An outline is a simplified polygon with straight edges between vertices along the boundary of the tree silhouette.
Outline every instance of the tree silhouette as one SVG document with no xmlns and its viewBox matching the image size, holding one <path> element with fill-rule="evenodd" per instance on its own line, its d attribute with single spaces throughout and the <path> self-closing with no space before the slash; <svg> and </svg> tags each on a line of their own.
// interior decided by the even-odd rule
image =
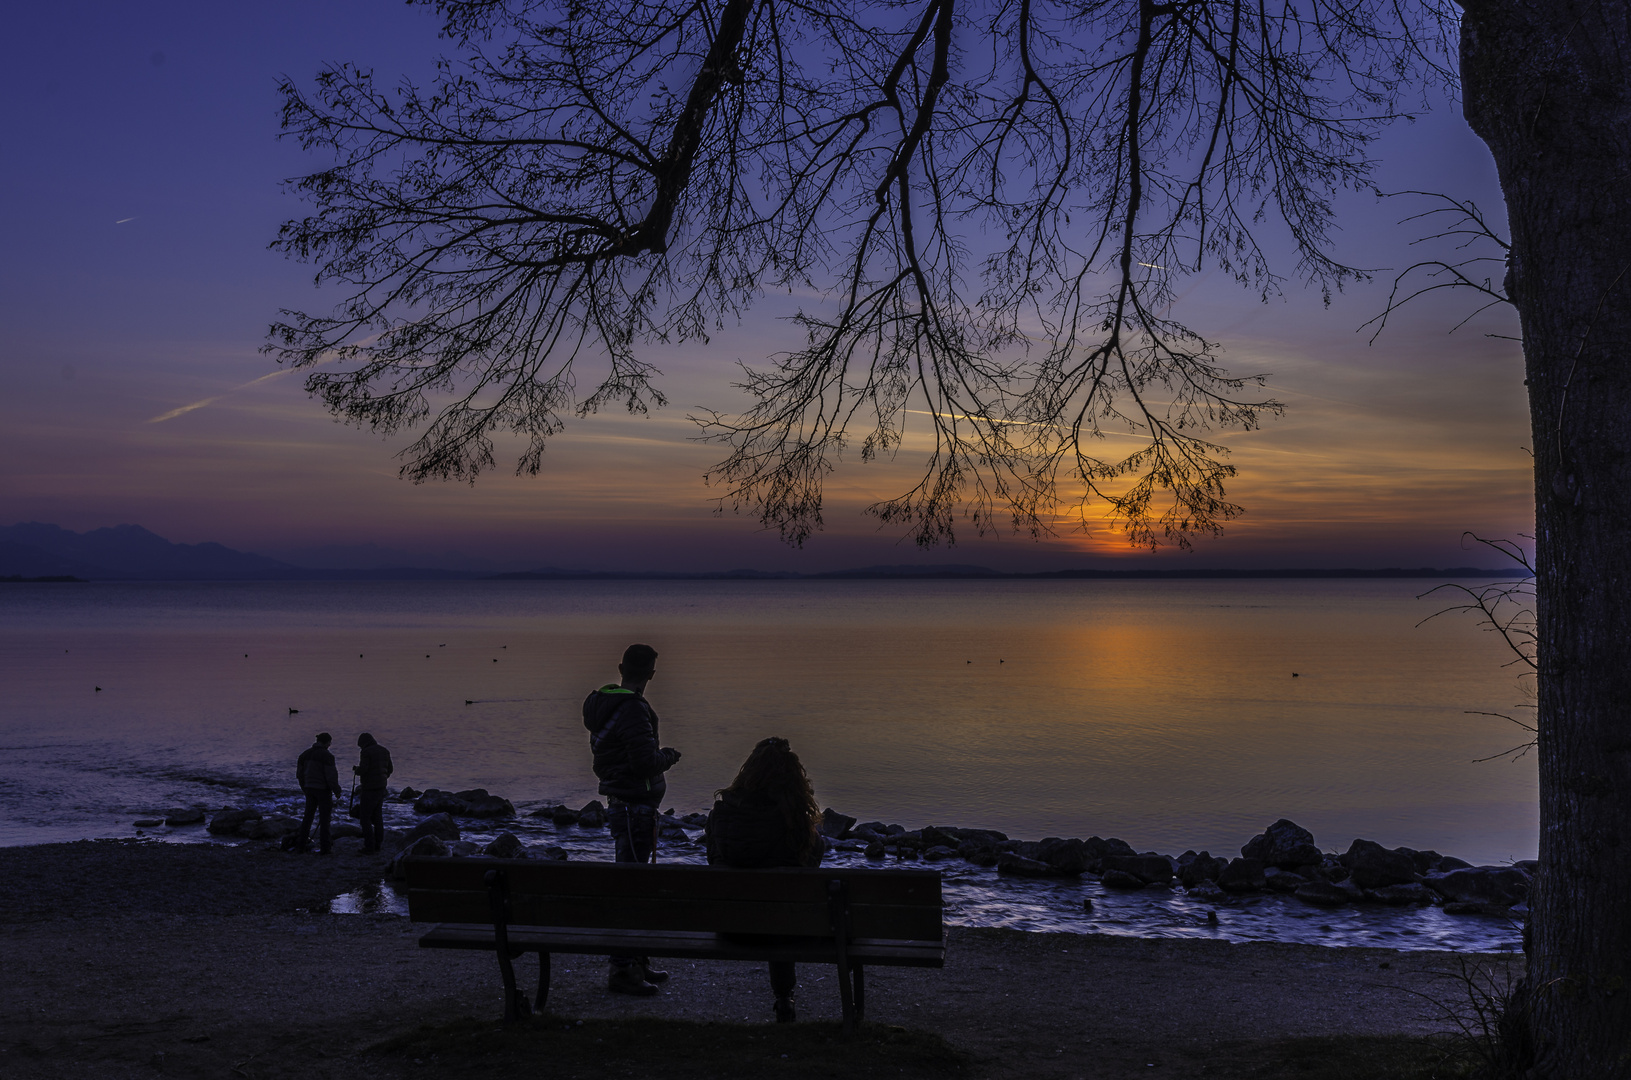
<svg viewBox="0 0 1631 1080">
<path fill-rule="evenodd" d="M 276 243 L 347 293 L 330 315 L 284 313 L 268 348 L 311 372 L 307 387 L 340 417 L 384 431 L 424 427 L 404 453 L 408 477 L 470 478 L 495 464 L 495 433 L 524 436 L 517 469 L 532 472 L 568 413 L 661 405 L 648 347 L 705 335 L 768 292 L 814 293 L 798 317 L 805 345 L 743 373 L 748 408 L 698 417 L 727 455 L 713 470 L 726 506 L 748 509 L 796 543 L 821 525 L 823 482 L 842 452 L 893 455 L 919 415 L 933 443 L 919 482 L 869 509 L 926 544 L 952 537 L 956 523 L 1044 532 L 1060 507 L 1105 505 L 1141 544 L 1214 532 L 1238 511 L 1224 489 L 1232 470 L 1210 431 L 1251 427 L 1280 406 L 1219 365 L 1215 345 L 1171 316 L 1178 281 L 1207 265 L 1266 295 L 1292 274 L 1331 289 L 1360 275 L 1328 252 L 1334 195 L 1367 182 L 1367 143 L 1424 82 L 1459 79 L 1467 119 L 1495 155 L 1512 232 L 1502 287 L 1521 316 L 1537 477 L 1537 708 L 1543 832 L 1523 1014 L 1537 1076 L 1631 1076 L 1631 863 L 1617 855 L 1631 824 L 1631 655 L 1631 498 L 1631 206 L 1631 4 L 1624 0 L 1167 0 L 871 0 L 738 0 L 590 5 L 571 0 L 439 0 L 454 50 L 431 87 L 379 88 L 370 73 L 344 65 L 283 89 L 285 131 L 333 162 L 293 184 L 314 212 L 285 225 Z M 1289 236 L 1294 266 L 1274 267 L 1259 236 L 1270 226 Z M 575 369 L 586 352 L 609 366 L 580 394 Z"/>
</svg>

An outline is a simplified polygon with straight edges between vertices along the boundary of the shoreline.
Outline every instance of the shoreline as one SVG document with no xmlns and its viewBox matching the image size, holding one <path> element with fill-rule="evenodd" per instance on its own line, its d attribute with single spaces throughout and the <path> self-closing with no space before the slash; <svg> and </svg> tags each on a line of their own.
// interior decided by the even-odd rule
<svg viewBox="0 0 1631 1080">
<path fill-rule="evenodd" d="M 942 872 L 948 925 L 1151 938 L 1279 942 L 1338 947 L 1376 947 L 1451 953 L 1519 951 L 1530 865 L 1472 867 L 1449 856 L 1355 840 L 1345 855 L 1318 851 L 1309 832 L 1282 818 L 1241 846 L 1241 857 L 1187 851 L 1179 856 L 1139 851 L 1115 838 L 1015 840 L 993 830 L 931 826 L 910 830 L 876 821 L 863 823 L 829 808 L 823 818 L 830 865 L 852 867 L 922 866 Z M 409 790 L 396 792 L 387 804 L 386 854 L 394 857 L 410 847 L 417 854 L 607 860 L 612 856 L 598 799 L 577 810 L 558 805 L 523 804 L 518 813 L 508 800 L 480 791 Z M 299 828 L 289 804 L 253 809 L 175 810 L 168 828 L 155 818 L 138 824 L 160 827 L 163 846 L 274 847 Z M 395 891 L 394 858 L 385 858 L 369 874 L 307 906 L 342 913 L 405 912 L 405 899 Z M 660 817 L 661 860 L 699 864 L 704 813 L 677 815 L 671 810 Z M 348 861 L 360 850 L 360 830 L 341 817 L 336 822 L 336 851 Z"/>
<path fill-rule="evenodd" d="M 359 856 L 299 857 L 265 847 L 87 841 L 0 850 L 0 928 L 10 977 L 0 984 L 0 1071 L 23 1078 L 152 1076 L 156 1060 L 166 1076 L 311 1076 L 313 1045 L 336 1076 L 438 1075 L 433 1068 L 400 1071 L 367 1049 L 393 1036 L 469 1015 L 486 1024 L 499 1015 L 498 974 L 492 956 L 417 949 L 418 928 L 399 916 L 315 914 L 319 901 L 379 876 L 380 862 Z M 1500 976 L 1520 961 L 1509 955 L 1449 955 L 1381 949 L 1043 933 L 952 927 L 945 971 L 885 970 L 869 980 L 869 1021 L 935 1033 L 980 1062 L 979 1076 L 1006 1077 L 1162 1075 L 1149 1066 L 1188 1070 L 1245 1041 L 1348 1035 L 1428 1035 L 1447 1027 L 1423 1002 L 1446 995 L 1457 964 L 1469 962 Z M 675 963 L 670 987 L 654 999 L 629 999 L 604 992 L 604 967 L 590 958 L 561 958 L 552 992 L 551 1011 L 565 1017 L 747 1022 L 773 1028 L 763 971 L 756 964 Z M 818 966 L 801 971 L 800 1018 L 805 1021 L 835 1020 L 838 1009 Z M 523 985 L 536 971 L 529 957 L 518 963 Z"/>
</svg>

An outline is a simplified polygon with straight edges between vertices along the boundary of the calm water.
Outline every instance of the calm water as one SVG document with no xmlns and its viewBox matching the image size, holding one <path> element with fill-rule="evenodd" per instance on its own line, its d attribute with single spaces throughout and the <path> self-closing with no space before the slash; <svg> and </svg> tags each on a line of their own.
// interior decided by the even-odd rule
<svg viewBox="0 0 1631 1080">
<path fill-rule="evenodd" d="M 706 807 L 758 737 L 782 734 L 802 753 L 823 803 L 865 819 L 999 828 L 1015 837 L 1117 835 L 1141 850 L 1231 852 L 1278 816 L 1299 821 L 1325 849 L 1344 849 L 1355 836 L 1441 851 L 1481 864 L 1534 856 L 1537 826 L 1533 760 L 1475 762 L 1521 741 L 1516 727 L 1468 711 L 1511 712 L 1526 700 L 1495 640 L 1460 617 L 1416 625 L 1443 603 L 1416 599 L 1417 581 L 1217 582 L 654 582 L 294 583 L 15 585 L 0 587 L 0 844 L 133 834 L 132 818 L 171 806 L 272 805 L 291 796 L 293 759 L 318 729 L 334 732 L 345 772 L 356 733 L 368 729 L 394 752 L 397 783 L 448 788 L 485 787 L 514 801 L 582 803 L 595 796 L 578 706 L 587 690 L 612 678 L 623 645 L 644 639 L 662 653 L 649 695 L 663 716 L 663 739 L 686 755 L 670 776 L 670 803 L 682 813 Z M 994 881 L 958 902 L 974 921 L 1024 920 L 1021 893 L 1002 903 Z M 1271 908 L 1269 922 L 1333 915 Z"/>
</svg>

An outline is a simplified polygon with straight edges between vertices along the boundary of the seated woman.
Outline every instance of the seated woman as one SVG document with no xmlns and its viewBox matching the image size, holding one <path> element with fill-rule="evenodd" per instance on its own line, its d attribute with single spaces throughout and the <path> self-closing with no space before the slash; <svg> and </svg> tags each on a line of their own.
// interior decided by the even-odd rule
<svg viewBox="0 0 1631 1080">
<path fill-rule="evenodd" d="M 706 830 L 708 862 L 737 868 L 814 867 L 821 862 L 825 844 L 819 830 L 821 815 L 804 767 L 785 739 L 772 737 L 759 741 L 730 786 L 717 792 Z M 796 1017 L 792 994 L 796 985 L 795 964 L 776 960 L 769 965 L 777 1021 L 792 1022 Z"/>
</svg>

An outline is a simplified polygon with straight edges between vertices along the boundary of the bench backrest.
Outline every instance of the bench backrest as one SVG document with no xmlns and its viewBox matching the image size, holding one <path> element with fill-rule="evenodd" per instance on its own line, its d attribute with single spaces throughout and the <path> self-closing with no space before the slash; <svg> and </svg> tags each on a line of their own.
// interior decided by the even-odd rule
<svg viewBox="0 0 1631 1080">
<path fill-rule="evenodd" d="M 486 873 L 501 870 L 508 893 L 510 925 L 744 933 L 831 937 L 831 884 L 838 880 L 847 898 L 850 937 L 940 942 L 943 933 L 940 873 L 936 871 L 798 868 L 744 870 L 723 867 L 481 859 L 423 856 L 407 860 L 410 919 L 417 922 L 490 923 L 491 913 Z"/>
</svg>

